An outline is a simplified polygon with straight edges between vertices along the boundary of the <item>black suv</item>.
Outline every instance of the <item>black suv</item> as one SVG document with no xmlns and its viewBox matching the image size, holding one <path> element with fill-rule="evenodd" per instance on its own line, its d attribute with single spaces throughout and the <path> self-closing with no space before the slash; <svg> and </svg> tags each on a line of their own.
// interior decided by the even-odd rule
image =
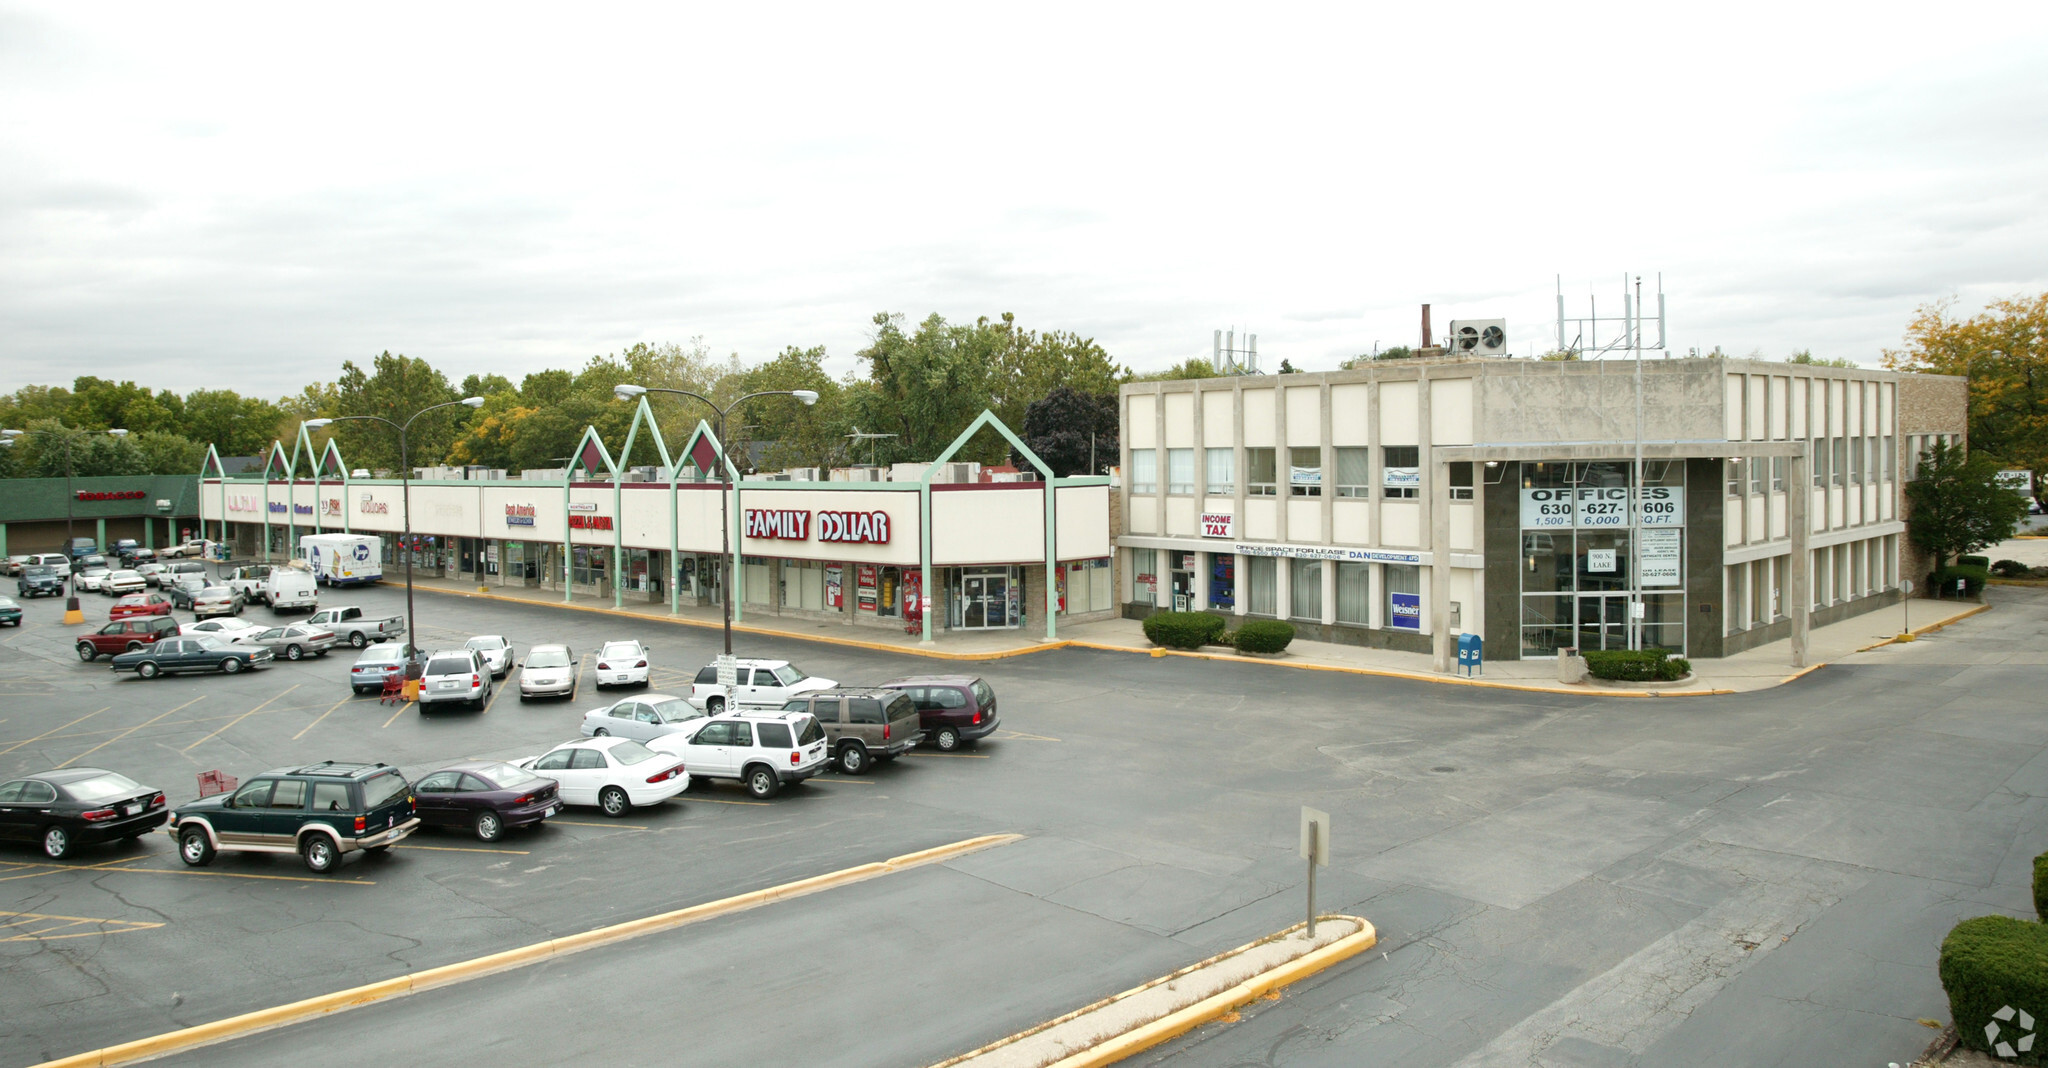
<svg viewBox="0 0 2048 1068">
<path fill-rule="evenodd" d="M 26 566 L 17 581 L 17 596 L 32 597 L 47 595 L 61 595 L 64 591 L 64 580 L 59 577 L 55 568 L 47 566 Z"/>
<path fill-rule="evenodd" d="M 206 866 L 220 850 L 299 854 L 309 870 L 322 874 L 333 870 L 347 851 L 381 853 L 419 828 L 410 784 L 397 769 L 384 763 L 326 762 L 302 767 L 269 771 L 248 781 L 233 792 L 182 804 L 171 816 L 170 833 L 178 840 L 180 857 L 187 865 Z"/>
</svg>

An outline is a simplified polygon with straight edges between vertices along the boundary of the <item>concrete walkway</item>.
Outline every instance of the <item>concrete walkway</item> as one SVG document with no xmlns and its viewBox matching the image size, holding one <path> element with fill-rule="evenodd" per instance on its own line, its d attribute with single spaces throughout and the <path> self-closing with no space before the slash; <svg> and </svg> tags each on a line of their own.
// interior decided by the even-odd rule
<svg viewBox="0 0 2048 1068">
<path fill-rule="evenodd" d="M 1893 606 L 1811 631 L 1808 667 L 1803 670 L 1791 666 L 1789 641 L 1779 641 L 1723 659 L 1693 661 L 1695 677 L 1684 685 L 1647 686 L 1596 682 L 1559 684 L 1554 661 L 1492 661 L 1478 678 L 1434 673 L 1427 654 L 1298 640 L 1279 656 L 1245 656 L 1224 651 L 1183 652 L 1154 649 L 1137 621 L 1117 619 L 1061 627 L 1055 642 L 1045 642 L 1041 625 L 1013 631 L 940 633 L 929 646 L 901 630 L 778 616 L 755 605 L 734 625 L 737 632 L 784 637 L 961 661 L 987 661 L 1071 646 L 1239 661 L 1266 666 L 1373 674 L 1450 684 L 1606 696 L 1695 696 L 1753 691 L 1779 685 L 1827 663 L 1893 640 L 1909 620 L 1915 632 L 1929 632 L 1990 607 L 1967 602 L 1914 599 L 1908 607 Z M 718 628 L 723 621 L 718 607 L 684 608 L 672 616 L 666 604 L 631 604 L 615 609 L 610 600 L 583 596 L 565 603 L 559 591 L 493 586 L 481 592 L 475 584 L 445 579 L 415 579 L 416 590 L 635 617 L 677 625 Z"/>
</svg>

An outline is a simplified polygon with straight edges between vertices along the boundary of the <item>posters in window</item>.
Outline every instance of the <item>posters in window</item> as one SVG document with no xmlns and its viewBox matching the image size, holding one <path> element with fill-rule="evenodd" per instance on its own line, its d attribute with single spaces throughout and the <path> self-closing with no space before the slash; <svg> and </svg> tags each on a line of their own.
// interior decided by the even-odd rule
<svg viewBox="0 0 2048 1068">
<path fill-rule="evenodd" d="M 1524 488 L 1521 497 L 1521 528 L 1527 530 L 1566 529 L 1620 529 L 1629 526 L 1629 491 L 1623 487 L 1580 487 L 1576 488 Z M 1685 522 L 1685 488 L 1674 486 L 1645 487 L 1640 500 L 1641 524 L 1644 528 L 1682 528 Z"/>
<path fill-rule="evenodd" d="M 1393 593 L 1389 595 L 1391 612 L 1390 627 L 1402 629 L 1419 630 L 1421 612 L 1420 595 L 1415 593 Z"/>
<path fill-rule="evenodd" d="M 1681 585 L 1682 556 L 1681 549 L 1681 531 L 1674 529 L 1647 529 L 1642 532 L 1639 564 L 1641 586 L 1646 587 L 1675 587 Z"/>
</svg>

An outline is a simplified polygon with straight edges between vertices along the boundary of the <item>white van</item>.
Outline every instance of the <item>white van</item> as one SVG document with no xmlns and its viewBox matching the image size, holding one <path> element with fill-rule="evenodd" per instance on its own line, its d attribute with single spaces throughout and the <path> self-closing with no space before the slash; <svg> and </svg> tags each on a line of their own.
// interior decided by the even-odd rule
<svg viewBox="0 0 2048 1068">
<path fill-rule="evenodd" d="M 264 581 L 263 598 L 275 612 L 293 609 L 315 610 L 318 606 L 317 588 L 312 571 L 300 566 L 274 566 Z"/>
<path fill-rule="evenodd" d="M 377 536 L 329 533 L 302 536 L 299 540 L 299 554 L 309 567 L 317 583 L 338 586 L 376 582 L 381 580 L 381 541 Z"/>
<path fill-rule="evenodd" d="M 70 557 L 61 553 L 34 554 L 26 560 L 24 567 L 45 566 L 55 568 L 59 578 L 68 579 L 72 571 L 72 562 Z"/>
</svg>

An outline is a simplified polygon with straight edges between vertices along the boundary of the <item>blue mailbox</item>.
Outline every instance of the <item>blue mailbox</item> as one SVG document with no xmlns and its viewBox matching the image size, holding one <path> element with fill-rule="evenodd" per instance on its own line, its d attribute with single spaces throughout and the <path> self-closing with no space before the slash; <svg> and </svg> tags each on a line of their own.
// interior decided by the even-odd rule
<svg viewBox="0 0 2048 1068">
<path fill-rule="evenodd" d="M 1458 666 L 1467 676 L 1483 673 L 1482 665 L 1483 655 L 1483 640 L 1480 635 L 1472 633 L 1463 633 L 1458 636 Z"/>
</svg>

